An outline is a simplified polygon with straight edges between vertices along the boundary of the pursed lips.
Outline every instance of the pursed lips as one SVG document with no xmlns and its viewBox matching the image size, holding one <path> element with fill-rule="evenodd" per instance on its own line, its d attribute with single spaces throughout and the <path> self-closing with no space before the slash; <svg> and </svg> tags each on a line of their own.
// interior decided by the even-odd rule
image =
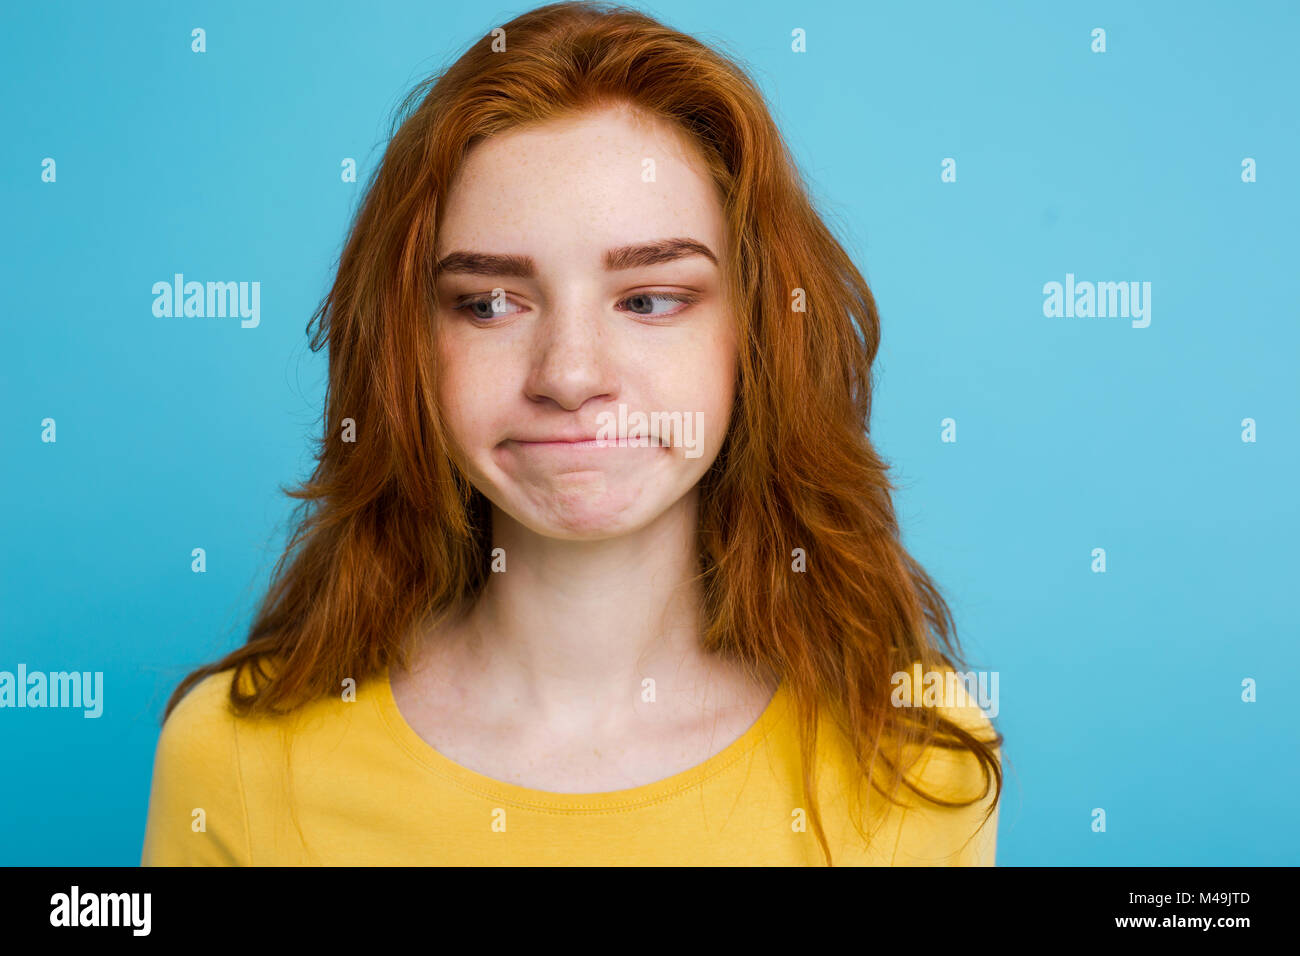
<svg viewBox="0 0 1300 956">
<path fill-rule="evenodd" d="M 556 449 L 561 450 L 576 449 L 630 447 L 642 447 L 642 439 L 604 439 L 591 436 L 556 436 L 531 439 L 514 438 L 506 440 L 508 444 L 514 444 L 526 449 Z M 653 440 L 646 443 L 653 445 Z"/>
</svg>

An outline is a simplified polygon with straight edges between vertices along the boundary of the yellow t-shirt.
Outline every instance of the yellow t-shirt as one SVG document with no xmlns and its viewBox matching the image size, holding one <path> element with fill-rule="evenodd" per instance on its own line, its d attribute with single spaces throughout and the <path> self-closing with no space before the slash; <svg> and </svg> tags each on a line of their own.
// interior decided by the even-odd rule
<svg viewBox="0 0 1300 956">
<path fill-rule="evenodd" d="M 802 795 L 796 727 L 784 683 L 756 722 L 739 738 L 701 765 L 648 785 L 605 793 L 565 794 L 536 790 L 494 780 L 454 763 L 418 736 L 398 710 L 386 672 L 358 684 L 355 701 L 322 698 L 283 718 L 237 718 L 226 705 L 232 670 L 205 677 L 183 698 L 166 721 L 157 748 L 141 865 L 825 865 Z M 865 787 L 872 819 L 886 818 L 866 847 L 847 815 L 847 747 L 825 717 L 818 735 L 819 806 L 834 865 L 994 865 L 997 811 L 983 824 L 994 790 L 978 803 L 958 809 L 923 803 L 906 787 L 898 795 L 908 806 L 896 807 Z M 981 767 L 969 752 L 935 748 L 910 775 L 929 791 L 968 799 L 984 790 Z M 968 697 L 965 705 L 944 712 L 970 729 L 991 730 L 987 717 Z"/>
</svg>

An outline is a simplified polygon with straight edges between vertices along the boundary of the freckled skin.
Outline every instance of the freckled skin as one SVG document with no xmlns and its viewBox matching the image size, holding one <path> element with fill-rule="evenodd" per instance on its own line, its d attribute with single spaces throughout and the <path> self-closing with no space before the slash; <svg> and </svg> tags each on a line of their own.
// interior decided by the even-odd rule
<svg viewBox="0 0 1300 956">
<path fill-rule="evenodd" d="M 695 486 L 720 450 L 732 403 L 737 345 L 720 269 L 702 256 L 622 271 L 604 270 L 605 249 L 662 239 L 688 237 L 704 243 L 726 263 L 725 223 L 717 191 L 690 143 L 669 126 L 619 108 L 608 108 L 496 136 L 474 147 L 448 193 L 437 243 L 437 257 L 456 251 L 527 255 L 537 262 L 535 279 L 447 274 L 441 279 L 435 324 L 440 360 L 440 400 L 451 431 L 464 452 L 471 481 L 497 508 L 537 535 L 593 541 L 637 531 L 695 494 Z M 591 454 L 545 454 L 510 441 L 576 429 L 595 435 L 602 411 L 617 415 L 620 402 L 631 412 L 703 412 L 698 456 L 688 457 L 682 447 L 592 449 Z M 628 296 L 684 291 L 700 294 L 693 305 L 656 299 L 655 309 L 672 316 L 649 318 L 628 310 Z M 505 310 L 477 324 L 469 311 L 451 309 L 461 296 L 490 299 L 496 287 L 505 290 Z M 645 157 L 655 160 L 655 182 L 641 181 Z"/>
</svg>

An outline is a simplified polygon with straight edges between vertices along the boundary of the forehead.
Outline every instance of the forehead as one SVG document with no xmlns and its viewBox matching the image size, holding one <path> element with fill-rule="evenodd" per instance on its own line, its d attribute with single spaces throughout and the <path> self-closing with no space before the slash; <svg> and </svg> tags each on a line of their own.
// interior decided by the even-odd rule
<svg viewBox="0 0 1300 956">
<path fill-rule="evenodd" d="M 469 247 L 496 252 L 527 252 L 544 259 L 549 254 L 588 252 L 623 243 L 672 236 L 694 236 L 719 251 L 723 240 L 723 214 L 717 190 L 694 144 L 669 122 L 623 107 L 608 107 L 503 133 L 477 144 L 469 153 L 448 190 L 439 230 L 438 253 Z"/>
</svg>

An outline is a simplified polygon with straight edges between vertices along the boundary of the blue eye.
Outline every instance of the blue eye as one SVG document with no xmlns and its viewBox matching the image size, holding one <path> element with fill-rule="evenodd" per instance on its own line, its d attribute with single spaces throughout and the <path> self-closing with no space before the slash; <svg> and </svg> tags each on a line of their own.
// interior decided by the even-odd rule
<svg viewBox="0 0 1300 956">
<path fill-rule="evenodd" d="M 644 304 L 650 309 L 653 300 L 660 299 L 678 303 L 689 304 L 697 300 L 697 296 L 680 293 L 637 293 L 622 300 L 622 302 Z M 655 317 L 662 317 L 669 315 L 676 314 L 675 312 L 659 313 L 648 311 L 643 311 L 634 306 L 631 314 Z"/>
<path fill-rule="evenodd" d="M 480 296 L 468 298 L 460 304 L 454 307 L 455 312 L 468 310 L 471 317 L 477 321 L 488 321 L 499 316 L 513 314 L 509 311 L 504 309 L 498 312 L 494 308 L 494 296 Z M 502 296 L 502 302 L 507 301 Z"/>
</svg>

